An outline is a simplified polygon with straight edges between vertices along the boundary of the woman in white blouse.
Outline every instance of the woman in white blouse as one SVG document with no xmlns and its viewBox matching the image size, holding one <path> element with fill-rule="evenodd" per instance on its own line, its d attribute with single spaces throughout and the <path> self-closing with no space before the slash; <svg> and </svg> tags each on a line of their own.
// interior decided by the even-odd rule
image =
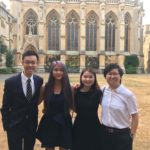
<svg viewBox="0 0 150 150">
<path fill-rule="evenodd" d="M 138 124 L 138 112 L 137 107 L 136 98 L 133 93 L 124 86 L 121 82 L 123 74 L 123 71 L 119 65 L 115 64 L 108 64 L 104 70 L 104 76 L 108 84 L 109 85 L 103 88 L 102 110 L 101 123 L 102 121 L 102 136 L 103 150 L 132 150 L 132 145 L 133 139 L 135 135 Z"/>
</svg>

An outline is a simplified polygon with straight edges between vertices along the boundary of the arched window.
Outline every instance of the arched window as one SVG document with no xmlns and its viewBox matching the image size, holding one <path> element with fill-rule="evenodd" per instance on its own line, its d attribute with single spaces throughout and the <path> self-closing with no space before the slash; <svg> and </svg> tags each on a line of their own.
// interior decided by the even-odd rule
<svg viewBox="0 0 150 150">
<path fill-rule="evenodd" d="M 97 21 L 96 14 L 93 12 L 91 12 L 88 16 L 86 23 L 86 50 L 89 51 L 96 51 L 97 39 Z"/>
<path fill-rule="evenodd" d="M 124 50 L 125 52 L 129 52 L 130 50 L 130 18 L 129 14 L 126 14 L 125 17 L 125 21 L 124 19 L 125 23 L 125 37 L 124 46 Z"/>
<path fill-rule="evenodd" d="M 115 32 L 116 27 L 115 20 L 114 16 L 111 14 L 106 17 L 105 30 L 105 47 L 106 51 L 115 51 L 115 38 L 116 30 Z"/>
<path fill-rule="evenodd" d="M 32 45 L 28 45 L 25 50 L 25 51 L 30 50 L 36 51 L 36 48 Z"/>
<path fill-rule="evenodd" d="M 60 28 L 59 19 L 58 15 L 56 11 L 52 11 L 49 15 L 47 22 L 48 22 L 48 49 L 51 50 L 59 50 L 59 41 L 60 41 L 59 39 L 60 35 L 59 37 L 60 33 Z"/>
<path fill-rule="evenodd" d="M 74 50 L 78 50 L 78 44 L 79 46 L 78 39 L 79 41 L 78 35 L 79 37 L 78 25 L 78 21 L 77 16 L 75 12 L 71 12 L 71 13 L 67 21 L 67 25 L 66 29 L 67 33 L 67 49 L 71 51 Z"/>
<path fill-rule="evenodd" d="M 27 34 L 37 35 L 37 16 L 34 11 L 30 10 L 29 11 L 26 16 L 26 25 L 25 23 L 26 27 L 26 34 L 29 35 Z"/>
</svg>

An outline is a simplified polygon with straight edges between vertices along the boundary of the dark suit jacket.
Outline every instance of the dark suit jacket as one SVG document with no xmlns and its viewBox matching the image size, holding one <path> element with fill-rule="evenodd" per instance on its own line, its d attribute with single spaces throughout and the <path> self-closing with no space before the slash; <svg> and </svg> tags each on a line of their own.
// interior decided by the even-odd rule
<svg viewBox="0 0 150 150">
<path fill-rule="evenodd" d="M 38 101 L 40 92 L 40 88 L 43 83 L 43 79 L 40 77 L 36 75 L 33 75 L 34 82 L 35 86 L 35 92 L 30 102 L 27 100 L 25 95 L 24 94 L 22 86 L 21 78 L 21 74 L 19 74 L 10 78 L 5 81 L 4 91 L 2 107 L 1 113 L 2 111 L 2 118 L 3 126 L 4 130 L 8 130 L 14 128 L 12 129 L 18 128 L 24 125 L 25 122 L 27 122 L 30 128 L 35 131 L 37 127 L 38 111 Z M 22 127 L 22 131 L 23 130 L 26 128 Z"/>
</svg>

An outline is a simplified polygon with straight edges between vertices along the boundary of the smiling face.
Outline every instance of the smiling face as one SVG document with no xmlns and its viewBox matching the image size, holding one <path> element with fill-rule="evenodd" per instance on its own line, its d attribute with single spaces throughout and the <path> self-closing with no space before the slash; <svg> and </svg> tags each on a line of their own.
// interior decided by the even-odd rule
<svg viewBox="0 0 150 150">
<path fill-rule="evenodd" d="M 110 88 L 115 89 L 120 85 L 121 77 L 117 68 L 115 69 L 113 69 L 109 71 L 106 75 L 106 79 L 108 84 L 109 84 Z"/>
<path fill-rule="evenodd" d="M 53 69 L 53 76 L 55 80 L 61 80 L 63 77 L 64 71 L 63 73 L 63 68 L 61 64 L 56 64 L 54 68 Z"/>
<path fill-rule="evenodd" d="M 37 68 L 38 64 L 38 62 L 37 57 L 33 55 L 34 56 L 30 55 L 32 56 L 25 56 L 22 61 L 23 69 L 24 67 L 24 72 L 25 76 L 29 77 L 32 76 L 32 75 Z"/>
<path fill-rule="evenodd" d="M 82 76 L 81 79 L 81 81 L 84 87 L 90 87 L 94 84 L 95 80 L 95 78 L 93 74 L 94 73 L 88 72 L 90 71 L 85 71 Z"/>
</svg>

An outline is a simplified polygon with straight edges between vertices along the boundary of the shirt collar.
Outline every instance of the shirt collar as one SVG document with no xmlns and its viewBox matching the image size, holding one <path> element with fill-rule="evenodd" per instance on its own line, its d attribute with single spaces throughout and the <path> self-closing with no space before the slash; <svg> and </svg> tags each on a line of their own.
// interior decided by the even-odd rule
<svg viewBox="0 0 150 150">
<path fill-rule="evenodd" d="M 123 88 L 124 90 L 124 86 L 121 84 L 116 90 L 116 92 L 120 93 L 122 90 Z"/>
<path fill-rule="evenodd" d="M 22 77 L 23 82 L 27 82 L 27 81 L 29 78 L 25 76 L 25 75 L 22 71 L 21 75 L 21 79 Z M 30 77 L 31 81 L 32 83 L 33 81 L 33 75 Z"/>
<path fill-rule="evenodd" d="M 123 85 L 121 84 L 115 89 L 112 90 L 118 93 L 121 91 L 122 91 Z M 111 91 L 110 87 L 109 89 L 109 84 L 108 86 L 107 84 L 106 89 Z"/>
</svg>

